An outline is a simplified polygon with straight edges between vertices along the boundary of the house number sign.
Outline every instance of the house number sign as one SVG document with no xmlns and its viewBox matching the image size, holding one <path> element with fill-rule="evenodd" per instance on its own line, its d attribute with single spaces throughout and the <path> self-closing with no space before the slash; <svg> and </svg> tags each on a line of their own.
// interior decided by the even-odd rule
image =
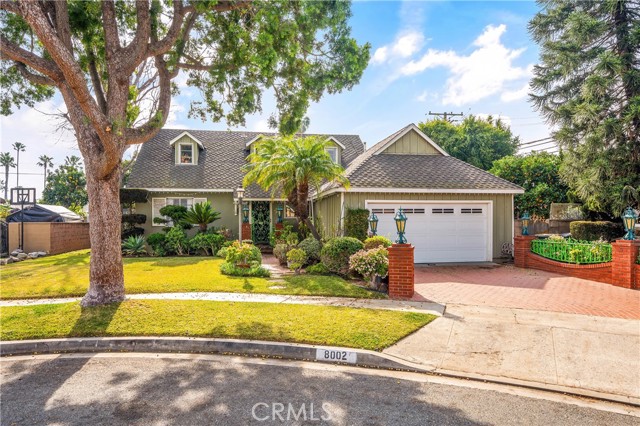
<svg viewBox="0 0 640 426">
<path fill-rule="evenodd" d="M 316 361 L 333 362 L 340 362 L 352 364 L 355 364 L 357 360 L 357 353 L 352 351 L 339 350 L 324 348 L 317 348 L 316 355 Z"/>
</svg>

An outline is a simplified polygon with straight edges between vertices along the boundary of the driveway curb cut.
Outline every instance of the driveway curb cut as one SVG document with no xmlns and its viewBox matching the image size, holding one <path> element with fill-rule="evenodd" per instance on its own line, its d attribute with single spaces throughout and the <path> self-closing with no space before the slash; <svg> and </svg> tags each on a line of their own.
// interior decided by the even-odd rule
<svg viewBox="0 0 640 426">
<path fill-rule="evenodd" d="M 373 351 L 339 347 L 234 339 L 161 337 L 114 337 L 94 338 L 71 338 L 15 341 L 4 341 L 0 346 L 0 357 L 70 353 L 128 352 L 143 353 L 198 353 L 247 356 L 305 361 L 316 361 L 316 352 L 318 348 L 332 350 L 353 352 L 357 354 L 356 366 L 363 367 L 413 372 L 469 380 L 521 387 L 596 399 L 640 407 L 640 399 L 632 397 L 550 384 L 500 377 L 429 368 L 389 355 Z M 355 365 L 345 363 L 330 362 L 339 365 Z"/>
</svg>

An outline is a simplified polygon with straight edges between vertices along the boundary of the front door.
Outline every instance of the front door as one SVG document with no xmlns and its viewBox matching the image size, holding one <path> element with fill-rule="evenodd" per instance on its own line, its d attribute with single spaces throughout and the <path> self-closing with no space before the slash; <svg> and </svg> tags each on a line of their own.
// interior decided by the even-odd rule
<svg viewBox="0 0 640 426">
<path fill-rule="evenodd" d="M 252 201 L 251 207 L 252 209 L 252 239 L 255 244 L 269 244 L 271 227 L 270 222 L 270 201 Z"/>
</svg>

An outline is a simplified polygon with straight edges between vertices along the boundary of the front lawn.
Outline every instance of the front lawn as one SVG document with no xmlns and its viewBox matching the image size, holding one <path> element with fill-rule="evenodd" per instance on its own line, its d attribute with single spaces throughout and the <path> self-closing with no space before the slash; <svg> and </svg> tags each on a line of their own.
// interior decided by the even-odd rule
<svg viewBox="0 0 640 426">
<path fill-rule="evenodd" d="M 83 309 L 75 303 L 12 307 L 3 307 L 0 319 L 0 340 L 44 339 L 49 338 L 103 336 L 178 336 L 236 338 L 341 346 L 374 350 L 382 350 L 432 321 L 436 316 L 426 314 L 390 311 L 323 306 L 258 303 L 240 303 L 201 301 L 162 301 L 156 300 L 138 301 L 130 300 L 121 303 Z"/>
<path fill-rule="evenodd" d="M 222 262 L 220 258 L 206 257 L 147 257 L 143 258 L 124 258 L 125 288 L 127 293 L 206 292 L 265 293 L 279 294 L 312 295 L 369 298 L 382 298 L 384 295 L 361 288 L 335 276 L 318 276 L 308 275 L 287 277 L 281 281 L 275 281 L 263 278 L 243 278 L 226 276 L 220 273 L 219 266 Z M 89 250 L 73 252 L 31 260 L 5 266 L 0 271 L 2 284 L 0 288 L 0 299 L 46 298 L 83 296 L 87 290 L 89 278 Z"/>
</svg>

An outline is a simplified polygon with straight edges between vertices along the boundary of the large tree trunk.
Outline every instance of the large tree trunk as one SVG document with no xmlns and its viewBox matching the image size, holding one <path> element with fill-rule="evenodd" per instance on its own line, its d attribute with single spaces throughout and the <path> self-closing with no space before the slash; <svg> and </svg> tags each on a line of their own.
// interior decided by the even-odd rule
<svg viewBox="0 0 640 426">
<path fill-rule="evenodd" d="M 88 166 L 87 171 L 87 188 L 89 200 L 90 237 L 91 245 L 90 272 L 90 283 L 88 291 L 81 301 L 82 306 L 90 306 L 121 301 L 125 299 L 123 266 L 121 252 L 121 213 L 119 197 L 120 177 L 120 168 L 119 166 L 103 179 L 97 179 Z"/>
</svg>

